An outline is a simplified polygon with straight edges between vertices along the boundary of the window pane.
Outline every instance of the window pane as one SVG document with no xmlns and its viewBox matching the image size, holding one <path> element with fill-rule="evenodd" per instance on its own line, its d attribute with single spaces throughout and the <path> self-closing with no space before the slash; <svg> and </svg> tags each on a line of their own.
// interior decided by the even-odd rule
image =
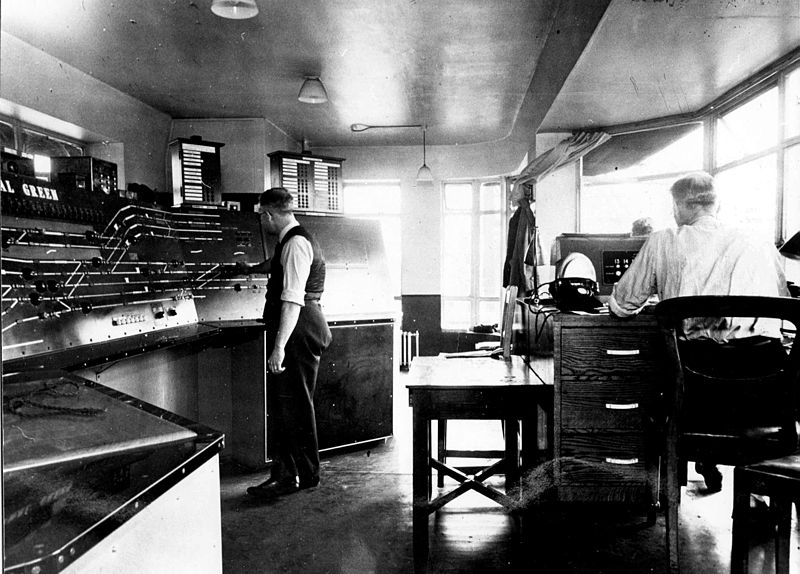
<svg viewBox="0 0 800 574">
<path fill-rule="evenodd" d="M 468 329 L 472 327 L 471 322 L 471 305 L 470 301 L 454 300 L 450 300 L 444 299 L 442 303 L 442 327 L 448 329 Z"/>
<path fill-rule="evenodd" d="M 47 180 L 49 181 L 51 173 L 51 158 L 48 156 L 36 154 L 33 158 L 34 162 L 34 170 L 36 177 Z"/>
<path fill-rule="evenodd" d="M 345 214 L 400 214 L 401 189 L 399 184 L 371 184 L 345 184 L 343 191 L 343 210 Z"/>
<path fill-rule="evenodd" d="M 15 143 L 13 126 L 8 123 L 0 121 L 0 147 L 7 148 L 11 150 L 15 150 Z"/>
<path fill-rule="evenodd" d="M 719 219 L 728 223 L 743 227 L 755 233 L 764 234 L 771 242 L 775 237 L 775 223 L 777 161 L 774 153 L 762 158 L 718 173 L 715 178 L 720 200 Z"/>
<path fill-rule="evenodd" d="M 445 209 L 452 210 L 471 210 L 473 205 L 472 192 L 472 183 L 444 183 L 444 193 Z"/>
<path fill-rule="evenodd" d="M 787 239 L 800 230 L 800 145 L 795 145 L 787 150 L 785 161 L 784 194 L 785 192 L 784 203 L 785 225 L 783 237 Z"/>
<path fill-rule="evenodd" d="M 785 95 L 786 99 L 785 106 L 785 116 L 786 126 L 785 135 L 788 138 L 800 135 L 800 68 L 786 76 L 786 90 Z"/>
<path fill-rule="evenodd" d="M 501 207 L 501 185 L 497 182 L 493 182 L 491 183 L 482 183 L 480 187 L 480 209 L 483 211 L 499 211 Z"/>
<path fill-rule="evenodd" d="M 504 261 L 503 246 L 505 242 L 501 232 L 502 227 L 500 213 L 480 215 L 479 244 L 479 296 L 496 296 L 502 284 L 502 268 Z"/>
<path fill-rule="evenodd" d="M 736 160 L 771 147 L 777 145 L 778 97 L 777 88 L 773 88 L 760 96 L 720 117 L 717 123 L 717 165 L 723 165 Z"/>
<path fill-rule="evenodd" d="M 478 309 L 478 323 L 484 325 L 497 325 L 499 330 L 502 316 L 502 310 L 500 301 L 499 299 L 495 301 L 480 301 Z"/>
<path fill-rule="evenodd" d="M 472 235 L 471 224 L 471 215 L 464 215 L 447 215 L 443 218 L 442 289 L 442 295 L 469 296 L 471 291 L 471 274 L 472 270 L 471 247 L 471 239 Z"/>
<path fill-rule="evenodd" d="M 659 229 L 674 226 L 671 195 L 669 190 L 675 178 L 639 182 L 612 184 L 585 185 L 581 191 L 580 219 L 582 233 L 630 233 L 632 224 L 637 218 L 648 217 L 653 220 L 653 229 Z"/>
<path fill-rule="evenodd" d="M 68 141 L 57 139 L 35 131 L 24 129 L 21 132 L 22 141 L 21 142 L 22 152 L 32 154 L 45 155 L 50 157 L 71 156 L 80 156 L 84 153 L 81 147 Z"/>
</svg>

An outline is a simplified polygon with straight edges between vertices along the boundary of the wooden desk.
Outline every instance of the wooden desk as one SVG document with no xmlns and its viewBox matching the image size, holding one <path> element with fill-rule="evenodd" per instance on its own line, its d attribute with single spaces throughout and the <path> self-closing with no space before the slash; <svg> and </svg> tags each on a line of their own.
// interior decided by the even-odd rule
<svg viewBox="0 0 800 574">
<path fill-rule="evenodd" d="M 555 453 L 554 476 L 559 500 L 573 502 L 623 502 L 637 504 L 647 509 L 648 519 L 653 522 L 659 498 L 659 454 L 662 437 L 659 425 L 662 406 L 659 363 L 659 350 L 662 343 L 654 316 L 645 314 L 629 319 L 621 319 L 607 315 L 579 315 L 562 313 L 554 316 L 555 386 Z"/>
<path fill-rule="evenodd" d="M 534 358 L 529 366 L 518 356 L 512 356 L 510 362 L 487 357 L 473 358 L 446 358 L 440 357 L 416 357 L 410 366 L 408 388 L 413 420 L 413 536 L 415 562 L 424 564 L 428 554 L 428 516 L 468 490 L 475 490 L 511 510 L 515 509 L 516 499 L 509 494 L 519 482 L 521 470 L 531 465 L 537 441 L 538 407 L 542 407 L 548 418 L 552 419 L 553 397 L 553 364 L 551 358 Z M 470 476 L 433 458 L 431 446 L 431 421 L 448 419 L 497 419 L 505 422 L 505 445 L 504 458 L 479 472 Z M 460 482 L 455 489 L 432 499 L 432 468 Z M 504 472 L 506 479 L 505 493 L 482 483 L 489 477 Z M 520 421 L 527 447 L 520 464 Z M 547 419 L 548 448 L 552 448 L 552 422 Z"/>
</svg>

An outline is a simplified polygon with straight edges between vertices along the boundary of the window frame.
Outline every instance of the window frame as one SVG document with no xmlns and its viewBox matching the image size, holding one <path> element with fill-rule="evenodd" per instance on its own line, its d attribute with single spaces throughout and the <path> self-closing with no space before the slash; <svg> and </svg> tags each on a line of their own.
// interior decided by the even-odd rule
<svg viewBox="0 0 800 574">
<path fill-rule="evenodd" d="M 785 180 L 786 170 L 786 160 L 789 150 L 800 143 L 800 133 L 789 137 L 789 127 L 786 123 L 787 115 L 787 77 L 794 73 L 800 74 L 800 59 L 796 58 L 775 66 L 766 76 L 757 79 L 755 75 L 745 81 L 739 90 L 726 95 L 702 109 L 690 120 L 685 117 L 677 118 L 673 122 L 661 120 L 658 126 L 647 127 L 643 125 L 638 126 L 639 130 L 654 129 L 687 123 L 687 121 L 699 121 L 703 123 L 704 136 L 703 168 L 713 176 L 775 153 L 776 159 L 776 196 L 774 209 L 775 225 L 774 239 L 777 246 L 798 230 L 787 229 L 788 215 L 787 211 L 791 201 L 790 191 Z M 717 163 L 718 147 L 717 143 L 719 135 L 717 126 L 723 116 L 753 101 L 776 87 L 778 106 L 777 128 L 778 132 L 775 145 L 722 164 Z M 604 177 L 596 184 L 609 185 L 620 183 L 643 182 L 671 175 L 654 173 L 632 178 L 628 177 L 617 180 L 612 176 Z M 581 172 L 579 179 L 577 229 L 581 232 L 581 224 L 584 217 L 581 200 L 581 196 L 584 186 L 584 177 Z M 626 133 L 619 125 L 617 133 Z M 673 174 L 676 178 L 684 174 Z M 632 128 L 626 132 L 637 130 Z"/>
<path fill-rule="evenodd" d="M 469 302 L 470 308 L 468 327 L 479 324 L 481 303 L 498 302 L 498 321 L 500 316 L 500 305 L 502 301 L 502 289 L 499 285 L 497 297 L 481 295 L 480 289 L 481 281 L 481 218 L 485 215 L 496 214 L 500 220 L 501 238 L 506 238 L 508 231 L 508 179 L 500 176 L 473 178 L 452 178 L 441 181 L 442 236 L 448 213 L 455 215 L 469 214 L 471 234 L 469 268 L 470 272 L 469 291 L 468 295 L 447 295 L 441 289 L 441 331 L 463 331 L 465 327 L 457 326 L 447 320 L 445 314 L 446 302 L 453 301 Z M 470 184 L 472 195 L 472 209 L 466 210 L 448 209 L 446 205 L 446 186 Z M 495 209 L 481 209 L 480 198 L 481 189 L 484 184 L 497 184 L 500 190 L 499 207 Z M 440 272 L 444 274 L 446 254 L 444 242 L 441 241 Z M 503 249 L 503 256 L 497 263 L 502 277 L 505 253 Z M 506 245 L 504 240 L 500 246 Z"/>
</svg>

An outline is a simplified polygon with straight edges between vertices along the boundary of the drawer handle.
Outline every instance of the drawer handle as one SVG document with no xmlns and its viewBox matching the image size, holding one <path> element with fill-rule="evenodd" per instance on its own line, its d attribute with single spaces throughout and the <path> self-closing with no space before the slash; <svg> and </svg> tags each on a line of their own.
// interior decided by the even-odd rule
<svg viewBox="0 0 800 574">
<path fill-rule="evenodd" d="M 617 350 L 609 349 L 605 351 L 608 355 L 621 356 L 628 356 L 639 355 L 640 352 L 639 349 L 625 350 Z"/>
<path fill-rule="evenodd" d="M 613 410 L 631 410 L 639 408 L 639 403 L 633 402 L 635 403 L 606 403 L 605 408 Z"/>
<path fill-rule="evenodd" d="M 638 458 L 634 458 L 626 459 L 606 457 L 605 460 L 606 463 L 620 465 L 631 465 L 636 464 L 640 461 Z"/>
</svg>

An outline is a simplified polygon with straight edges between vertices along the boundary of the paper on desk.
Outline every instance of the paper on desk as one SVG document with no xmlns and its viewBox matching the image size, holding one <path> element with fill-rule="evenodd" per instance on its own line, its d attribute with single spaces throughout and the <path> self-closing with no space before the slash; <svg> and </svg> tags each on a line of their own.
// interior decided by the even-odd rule
<svg viewBox="0 0 800 574">
<path fill-rule="evenodd" d="M 450 353 L 443 353 L 444 358 L 464 358 L 487 357 L 498 355 L 502 354 L 502 348 L 499 347 L 494 349 L 483 349 L 479 350 L 469 351 Z"/>
</svg>

